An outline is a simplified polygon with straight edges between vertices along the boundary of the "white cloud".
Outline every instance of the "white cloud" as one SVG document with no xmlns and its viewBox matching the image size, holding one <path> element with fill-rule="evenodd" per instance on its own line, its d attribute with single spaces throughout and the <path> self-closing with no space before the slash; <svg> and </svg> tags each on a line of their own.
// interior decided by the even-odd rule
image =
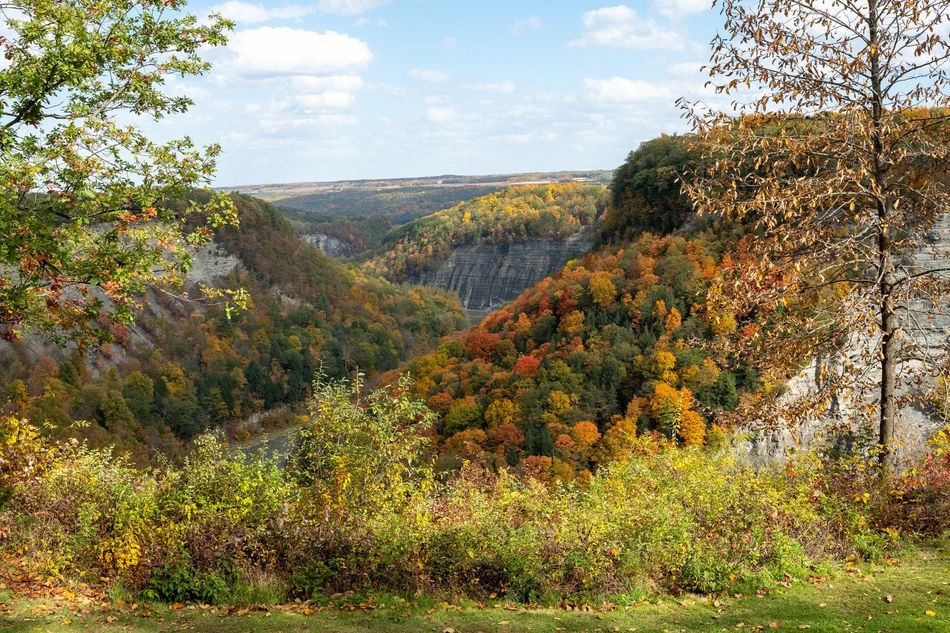
<svg viewBox="0 0 950 633">
<path fill-rule="evenodd" d="M 680 77 L 690 77 L 697 78 L 706 76 L 702 68 L 707 62 L 703 61 L 697 61 L 693 62 L 679 62 L 671 64 L 667 67 L 668 74 Z"/>
<path fill-rule="evenodd" d="M 285 27 L 260 27 L 236 32 L 231 38 L 226 50 L 224 63 L 219 66 L 223 71 L 251 78 L 301 75 L 322 76 L 331 76 L 364 69 L 374 57 L 367 45 L 359 39 L 332 31 L 316 32 Z"/>
<path fill-rule="evenodd" d="M 516 91 L 516 87 L 515 83 L 509 80 L 501 82 L 494 82 L 475 84 L 470 84 L 464 85 L 465 89 L 479 92 L 494 93 L 500 93 L 509 94 Z"/>
<path fill-rule="evenodd" d="M 321 11 L 343 16 L 357 15 L 386 4 L 389 0 L 320 0 L 318 7 Z"/>
<path fill-rule="evenodd" d="M 280 7 L 271 8 L 238 0 L 231 0 L 214 6 L 210 11 L 219 13 L 224 17 L 239 23 L 255 23 L 278 19 L 297 19 L 313 13 L 315 8 L 309 5 L 287 5 Z"/>
<path fill-rule="evenodd" d="M 452 121 L 458 116 L 455 110 L 451 108 L 437 107 L 428 108 L 427 115 L 427 119 L 433 123 L 446 123 Z"/>
<path fill-rule="evenodd" d="M 675 20 L 690 15 L 706 11 L 712 8 L 712 0 L 653 0 L 653 4 L 657 11 L 668 18 Z"/>
<path fill-rule="evenodd" d="M 442 38 L 440 42 L 443 47 L 448 48 L 453 48 L 457 46 L 458 42 L 457 38 L 453 36 L 447 36 Z"/>
<path fill-rule="evenodd" d="M 350 115 L 320 115 L 312 121 L 318 125 L 325 126 L 356 126 L 359 122 L 357 117 Z"/>
<path fill-rule="evenodd" d="M 340 91 L 330 91 L 321 93 L 297 95 L 294 99 L 296 105 L 308 110 L 319 109 L 339 109 L 348 107 L 354 104 L 356 99 L 352 93 Z"/>
<path fill-rule="evenodd" d="M 445 71 L 430 69 L 414 68 L 408 71 L 410 77 L 431 83 L 445 83 L 451 79 L 451 75 Z"/>
<path fill-rule="evenodd" d="M 640 17 L 635 10 L 626 5 L 619 5 L 589 11 L 583 15 L 583 21 L 586 31 L 581 38 L 571 41 L 570 45 L 576 47 L 599 46 L 631 50 L 660 49 L 683 50 L 687 44 L 686 39 L 679 33 L 663 28 L 653 20 Z"/>
<path fill-rule="evenodd" d="M 513 25 L 511 31 L 514 36 L 519 37 L 530 31 L 542 28 L 543 24 L 540 18 L 536 16 L 531 16 L 520 20 Z"/>
<path fill-rule="evenodd" d="M 538 131 L 534 132 L 505 134 L 489 137 L 492 140 L 498 140 L 507 143 L 517 144 L 540 143 L 557 141 L 560 136 L 558 133 L 551 131 Z"/>
<path fill-rule="evenodd" d="M 324 77 L 304 76 L 291 77 L 289 86 L 296 92 L 303 93 L 313 93 L 331 91 L 351 92 L 361 89 L 364 85 L 364 81 L 361 77 L 354 75 L 337 75 Z"/>
<path fill-rule="evenodd" d="M 607 79 L 585 79 L 585 85 L 589 96 L 596 101 L 607 103 L 639 103 L 658 100 L 666 100 L 675 99 L 674 91 L 671 86 L 664 84 L 658 84 L 640 80 L 634 80 L 618 77 Z"/>
</svg>

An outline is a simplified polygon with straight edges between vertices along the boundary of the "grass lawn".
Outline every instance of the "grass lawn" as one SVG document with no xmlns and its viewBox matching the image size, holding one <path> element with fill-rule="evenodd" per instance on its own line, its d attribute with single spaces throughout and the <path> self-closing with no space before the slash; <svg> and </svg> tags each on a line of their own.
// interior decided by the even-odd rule
<svg viewBox="0 0 950 633">
<path fill-rule="evenodd" d="M 0 594 L 0 632 L 62 633 L 80 631 L 111 633 L 193 631 L 209 633 L 312 632 L 477 633 L 556 632 L 560 631 L 615 632 L 659 632 L 782 631 L 847 632 L 950 633 L 950 540 L 940 545 L 904 551 L 898 560 L 886 565 L 865 565 L 822 578 L 814 578 L 750 595 L 707 597 L 688 596 L 643 601 L 632 606 L 595 605 L 588 610 L 538 609 L 509 606 L 452 605 L 444 603 L 409 603 L 389 598 L 378 598 L 369 605 L 317 609 L 299 605 L 246 609 L 171 605 L 175 607 L 121 603 L 103 605 L 84 603 L 73 594 L 58 589 L 45 597 L 21 598 L 8 591 Z"/>
</svg>

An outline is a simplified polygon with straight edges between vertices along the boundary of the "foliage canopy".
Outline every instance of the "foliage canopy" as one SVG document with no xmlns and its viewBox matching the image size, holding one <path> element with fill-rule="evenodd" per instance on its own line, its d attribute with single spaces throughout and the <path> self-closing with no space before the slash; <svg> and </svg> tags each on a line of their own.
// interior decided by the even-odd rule
<svg viewBox="0 0 950 633">
<path fill-rule="evenodd" d="M 199 149 L 187 138 L 160 143 L 149 138 L 135 122 L 186 112 L 192 101 L 168 92 L 168 80 L 204 73 L 210 66 L 199 56 L 203 47 L 223 45 L 230 23 L 216 16 L 206 22 L 182 13 L 181 0 L 4 0 L 0 5 L 6 26 L 0 35 L 5 61 L 0 70 L 0 309 L 0 328 L 7 339 L 26 329 L 40 330 L 47 338 L 108 339 L 108 330 L 98 325 L 102 315 L 125 324 L 133 320 L 135 299 L 149 284 L 177 284 L 190 262 L 189 248 L 210 240 L 209 227 L 186 222 L 199 215 L 216 228 L 236 221 L 228 198 L 214 195 L 203 203 L 172 210 L 165 201 L 183 198 L 191 188 L 210 182 L 219 148 Z"/>
</svg>

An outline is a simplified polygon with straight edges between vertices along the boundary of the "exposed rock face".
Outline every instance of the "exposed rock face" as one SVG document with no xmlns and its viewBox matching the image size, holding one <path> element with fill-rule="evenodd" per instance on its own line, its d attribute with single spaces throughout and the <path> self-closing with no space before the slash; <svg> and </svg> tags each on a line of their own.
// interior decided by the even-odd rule
<svg viewBox="0 0 950 633">
<path fill-rule="evenodd" d="M 240 263 L 239 259 L 226 251 L 224 247 L 214 241 L 197 248 L 193 254 L 191 267 L 185 277 L 189 289 L 201 283 L 211 286 L 220 284 Z M 126 344 L 108 344 L 101 349 L 100 353 L 87 355 L 87 367 L 95 376 L 128 360 L 127 349 L 137 345 L 149 346 L 154 343 L 152 336 L 143 326 L 140 320 L 125 329 Z M 11 343 L 4 341 L 0 343 L 0 360 L 15 347 L 28 358 L 35 360 L 46 357 L 62 362 L 76 348 L 70 344 L 62 349 L 39 334 L 27 333 L 21 340 Z M 200 303 L 177 299 L 172 304 L 179 314 L 174 314 L 159 301 L 157 291 L 149 289 L 142 300 L 142 314 L 174 322 L 190 312 L 203 309 Z M 97 287 L 91 293 L 104 304 L 106 310 L 111 309 L 112 301 Z M 171 300 L 169 295 L 162 295 L 167 301 Z"/>
<path fill-rule="evenodd" d="M 847 399 L 834 400 L 825 419 L 807 421 L 796 428 L 765 432 L 754 432 L 739 448 L 755 462 L 770 462 L 786 459 L 789 455 L 815 447 L 831 445 L 841 450 L 848 451 L 875 444 L 877 440 L 877 429 L 874 425 L 862 428 L 852 421 L 855 410 L 875 401 L 874 387 L 867 393 L 858 393 Z M 936 376 L 931 375 L 919 385 L 903 385 L 900 397 L 906 399 L 896 418 L 895 454 L 900 462 L 912 460 L 926 450 L 926 443 L 944 424 L 926 398 L 926 391 L 933 387 Z M 912 337 L 917 350 L 936 358 L 945 358 L 950 344 L 950 305 L 934 306 L 927 302 L 918 302 L 911 305 L 902 336 Z M 908 264 L 908 270 L 936 270 L 950 268 L 950 214 L 945 213 L 930 235 L 930 246 L 920 251 Z M 806 398 L 816 393 L 820 388 L 822 359 L 817 359 L 787 383 L 785 398 L 789 401 Z M 857 356 L 868 347 L 869 340 L 856 337 L 845 353 Z M 899 386 L 902 371 L 916 373 L 920 361 L 906 361 L 898 366 Z M 825 368 L 833 372 L 839 363 L 832 359 L 824 361 Z M 880 368 L 872 368 L 867 375 L 873 380 L 880 375 Z M 937 273 L 950 281 L 950 271 Z"/>
<path fill-rule="evenodd" d="M 192 265 L 186 276 L 187 281 L 193 284 L 201 283 L 213 285 L 227 277 L 240 263 L 237 257 L 229 253 L 219 244 L 215 242 L 210 242 L 197 249 L 193 256 Z"/>
<path fill-rule="evenodd" d="M 826 417 L 807 421 L 799 425 L 770 431 L 751 431 L 738 449 L 756 463 L 782 462 L 798 453 L 821 447 L 847 453 L 864 451 L 876 445 L 878 434 L 875 418 L 866 425 L 856 420 L 858 408 L 874 402 L 874 394 L 869 392 L 835 400 L 830 407 Z M 909 463 L 926 451 L 928 441 L 944 424 L 921 395 L 905 388 L 903 396 L 911 396 L 911 400 L 899 409 L 896 420 L 895 455 L 900 463 Z M 788 382 L 783 398 L 789 401 L 810 397 L 818 391 L 820 383 L 819 362 L 812 361 L 807 368 Z"/>
<path fill-rule="evenodd" d="M 352 245 L 347 242 L 333 236 L 320 233 L 301 235 L 301 239 L 320 250 L 325 254 L 332 257 L 343 257 L 351 255 L 353 251 Z"/>
<path fill-rule="evenodd" d="M 585 254 L 592 246 L 592 241 L 586 232 L 581 232 L 563 241 L 535 241 L 506 245 L 483 244 L 458 247 L 436 271 L 419 275 L 411 281 L 423 285 L 438 287 L 458 294 L 463 307 L 469 310 L 494 310 L 517 297 L 521 292 L 562 268 L 569 260 Z"/>
</svg>

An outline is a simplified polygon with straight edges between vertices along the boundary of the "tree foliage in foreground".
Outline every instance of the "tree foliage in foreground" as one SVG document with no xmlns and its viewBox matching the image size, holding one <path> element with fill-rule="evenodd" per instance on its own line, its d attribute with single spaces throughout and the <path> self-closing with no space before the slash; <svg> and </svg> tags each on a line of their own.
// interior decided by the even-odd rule
<svg viewBox="0 0 950 633">
<path fill-rule="evenodd" d="M 721 0 L 724 29 L 714 41 L 709 72 L 715 91 L 732 99 L 733 110 L 722 111 L 685 103 L 707 165 L 685 187 L 698 212 L 737 219 L 750 225 L 755 234 L 745 242 L 729 281 L 713 291 L 713 298 L 740 315 L 744 345 L 765 347 L 776 360 L 830 354 L 839 366 L 821 366 L 822 392 L 806 407 L 799 403 L 793 416 L 800 419 L 814 411 L 825 415 L 839 397 L 855 400 L 854 414 L 863 420 L 877 419 L 882 460 L 891 464 L 900 387 L 916 388 L 947 364 L 949 336 L 933 320 L 946 316 L 950 298 L 950 261 L 927 251 L 929 233 L 944 220 L 950 206 L 950 128 L 948 0 L 832 0 L 820 3 L 791 0 Z M 784 306 L 791 300 L 814 303 L 818 309 L 790 318 Z M 823 302 L 829 292 L 837 295 L 838 301 Z"/>
<path fill-rule="evenodd" d="M 210 67 L 199 55 L 204 47 L 223 45 L 230 23 L 217 17 L 206 22 L 182 13 L 182 0 L 2 0 L 0 7 L 5 26 L 0 41 L 5 60 L 0 69 L 0 334 L 10 339 L 31 328 L 48 337 L 103 340 L 109 332 L 98 324 L 104 312 L 117 322 L 131 322 L 136 298 L 150 284 L 178 282 L 189 263 L 189 247 L 209 241 L 211 233 L 205 223 L 186 225 L 186 219 L 201 215 L 214 227 L 236 220 L 227 198 L 213 196 L 204 203 L 173 211 L 163 202 L 182 197 L 193 187 L 210 182 L 219 147 L 197 148 L 188 137 L 161 143 L 150 139 L 135 122 L 186 112 L 192 101 L 186 97 L 171 95 L 165 88 L 168 80 L 202 74 Z"/>
</svg>

